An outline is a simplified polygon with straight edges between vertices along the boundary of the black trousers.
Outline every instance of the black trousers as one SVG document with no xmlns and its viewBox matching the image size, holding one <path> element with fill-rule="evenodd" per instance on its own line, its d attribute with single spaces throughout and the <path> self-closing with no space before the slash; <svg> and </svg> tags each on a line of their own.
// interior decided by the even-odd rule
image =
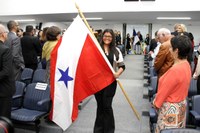
<svg viewBox="0 0 200 133">
<path fill-rule="evenodd" d="M 0 116 L 2 116 L 6 117 L 10 119 L 11 115 L 11 106 L 12 98 L 10 97 L 0 97 Z"/>
<path fill-rule="evenodd" d="M 102 90 L 98 92 L 95 94 L 95 98 L 97 102 L 97 107 L 96 118 L 94 128 L 94 133 L 114 133 L 115 129 L 115 125 L 114 116 L 113 112 L 112 105 L 113 98 L 116 92 L 117 83 L 115 80 L 114 82 Z"/>
</svg>

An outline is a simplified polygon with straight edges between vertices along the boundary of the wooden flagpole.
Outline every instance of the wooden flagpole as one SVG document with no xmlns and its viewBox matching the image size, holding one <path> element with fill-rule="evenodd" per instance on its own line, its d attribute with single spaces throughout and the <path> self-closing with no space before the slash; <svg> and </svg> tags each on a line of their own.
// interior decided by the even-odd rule
<svg viewBox="0 0 200 133">
<path fill-rule="evenodd" d="M 89 29 L 93 36 L 94 36 L 92 29 L 91 30 L 90 26 L 87 21 L 84 15 L 80 10 L 79 6 L 75 3 L 75 5 L 80 15 L 87 27 Z"/>
<path fill-rule="evenodd" d="M 128 102 L 135 114 L 138 120 L 140 120 L 140 117 L 137 111 L 134 107 L 129 98 L 122 85 L 120 81 L 119 80 L 118 78 L 117 81 L 124 95 Z"/>
<path fill-rule="evenodd" d="M 118 78 L 117 81 L 121 89 L 127 100 L 130 105 L 138 120 L 140 120 L 140 117 L 138 113 L 132 104 L 124 89 L 123 88 L 123 87 L 120 81 L 119 80 Z M 93 36 L 94 36 L 93 32 L 88 23 L 85 17 L 82 12 L 81 12 L 79 7 L 76 3 L 75 1 L 75 5 L 80 15 L 87 27 L 89 29 Z"/>
</svg>

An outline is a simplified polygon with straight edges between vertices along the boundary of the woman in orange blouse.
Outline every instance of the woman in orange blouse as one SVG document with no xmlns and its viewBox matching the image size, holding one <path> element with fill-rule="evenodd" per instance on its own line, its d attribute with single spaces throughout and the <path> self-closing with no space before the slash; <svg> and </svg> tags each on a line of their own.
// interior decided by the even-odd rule
<svg viewBox="0 0 200 133">
<path fill-rule="evenodd" d="M 172 128 L 183 128 L 185 127 L 186 113 L 186 96 L 187 98 L 191 77 L 191 68 L 187 60 L 187 55 L 188 55 L 191 48 L 191 42 L 189 38 L 186 36 L 182 35 L 180 36 L 176 36 L 171 39 L 171 43 L 172 47 L 170 49 L 174 58 L 174 64 L 159 80 L 158 92 L 157 92 L 153 105 L 157 110 L 158 112 L 158 119 L 156 129 L 156 133 L 159 133 L 161 129 Z"/>
</svg>

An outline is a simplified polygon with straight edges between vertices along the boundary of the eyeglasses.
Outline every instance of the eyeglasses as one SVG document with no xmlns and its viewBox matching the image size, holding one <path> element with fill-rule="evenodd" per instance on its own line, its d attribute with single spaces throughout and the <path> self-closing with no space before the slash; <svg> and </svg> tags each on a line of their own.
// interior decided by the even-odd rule
<svg viewBox="0 0 200 133">
<path fill-rule="evenodd" d="M 159 40 L 161 37 L 165 37 L 165 34 L 161 33 L 163 34 L 158 34 L 157 37 Z"/>
<path fill-rule="evenodd" d="M 107 36 L 105 35 L 102 37 L 107 38 L 112 38 L 112 36 Z"/>
<path fill-rule="evenodd" d="M 1 32 L 0 34 L 7 33 L 9 32 L 7 31 L 3 31 L 5 32 Z"/>
</svg>

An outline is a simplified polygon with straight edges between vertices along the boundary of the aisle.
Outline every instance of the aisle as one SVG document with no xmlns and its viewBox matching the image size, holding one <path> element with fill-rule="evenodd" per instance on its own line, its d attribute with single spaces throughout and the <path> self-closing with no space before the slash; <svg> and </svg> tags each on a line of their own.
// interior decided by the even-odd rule
<svg viewBox="0 0 200 133">
<path fill-rule="evenodd" d="M 121 90 L 118 85 L 116 94 L 114 98 L 113 105 L 113 110 L 114 110 L 116 130 L 115 133 L 149 133 L 149 117 L 146 115 L 150 105 L 147 98 L 146 100 L 144 95 L 147 95 L 147 90 L 144 86 L 144 79 L 143 81 L 144 73 L 144 59 L 143 55 L 128 55 L 125 57 L 126 71 L 121 75 L 120 80 L 131 101 L 135 108 L 138 112 L 141 118 L 139 122 L 132 110 L 129 104 L 125 98 Z M 80 112 L 78 118 L 73 124 L 65 133 L 92 133 L 96 112 L 96 102 L 94 97 L 92 96 L 90 100 L 86 105 Z"/>
</svg>

